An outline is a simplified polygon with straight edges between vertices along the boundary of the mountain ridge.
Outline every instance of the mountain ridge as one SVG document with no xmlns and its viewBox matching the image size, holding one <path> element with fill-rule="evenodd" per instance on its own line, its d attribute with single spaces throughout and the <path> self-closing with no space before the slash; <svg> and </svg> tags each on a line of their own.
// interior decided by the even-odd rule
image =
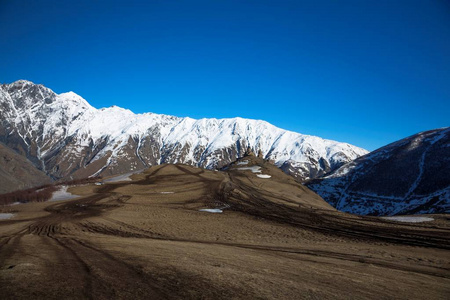
<svg viewBox="0 0 450 300">
<path fill-rule="evenodd" d="M 278 128 L 265 121 L 239 118 L 218 119 L 214 118 L 193 119 L 152 113 L 136 114 L 129 110 L 114 106 L 98 109 L 91 106 L 85 99 L 73 92 L 57 94 L 47 87 L 23 80 L 0 85 L 0 105 L 1 111 L 0 141 L 17 152 L 27 157 L 32 163 L 55 179 L 65 179 L 85 177 L 95 175 L 113 175 L 163 163 L 185 163 L 196 166 L 211 169 L 219 168 L 242 156 L 247 148 L 251 147 L 256 154 L 260 149 L 264 158 L 271 160 L 284 171 L 301 181 L 322 175 L 368 152 L 364 149 L 347 144 L 298 133 Z"/>
</svg>

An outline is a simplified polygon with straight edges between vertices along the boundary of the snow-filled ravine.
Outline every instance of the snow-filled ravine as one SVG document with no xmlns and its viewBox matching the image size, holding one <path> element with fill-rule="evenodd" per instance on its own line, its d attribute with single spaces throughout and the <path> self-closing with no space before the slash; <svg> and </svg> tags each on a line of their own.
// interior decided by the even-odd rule
<svg viewBox="0 0 450 300">
<path fill-rule="evenodd" d="M 54 192 L 51 199 L 48 201 L 59 201 L 72 199 L 79 198 L 79 196 L 71 194 L 72 193 L 67 192 L 68 186 L 61 186 L 59 190 Z"/>
<path fill-rule="evenodd" d="M 201 209 L 198 211 L 202 212 L 217 213 L 221 213 L 224 211 L 221 209 Z"/>
<path fill-rule="evenodd" d="M 248 167 L 242 167 L 237 169 L 242 171 L 249 170 L 256 174 L 258 178 L 261 178 L 266 179 L 271 178 L 271 175 L 263 174 L 261 174 L 261 167 L 259 166 L 252 166 Z"/>
<path fill-rule="evenodd" d="M 135 174 L 138 174 L 143 172 L 145 170 L 137 170 L 139 171 L 135 171 L 124 174 L 107 179 L 103 180 L 103 182 L 108 183 L 120 182 L 125 181 L 131 181 L 133 180 L 129 177 Z"/>
<path fill-rule="evenodd" d="M 257 177 L 265 179 L 271 178 L 271 175 L 263 174 L 257 174 Z"/>
<path fill-rule="evenodd" d="M 382 217 L 383 219 L 393 221 L 401 222 L 416 223 L 425 222 L 434 221 L 434 218 L 428 217 L 410 216 L 393 216 L 391 217 Z"/>
<path fill-rule="evenodd" d="M 12 218 L 14 215 L 15 214 L 9 213 L 0 213 L 0 220 L 3 220 Z"/>
<path fill-rule="evenodd" d="M 238 168 L 238 170 L 245 171 L 245 170 L 249 170 L 253 172 L 254 173 L 261 173 L 261 169 L 260 171 L 261 167 L 259 166 L 252 166 L 248 167 L 244 167 Z"/>
</svg>

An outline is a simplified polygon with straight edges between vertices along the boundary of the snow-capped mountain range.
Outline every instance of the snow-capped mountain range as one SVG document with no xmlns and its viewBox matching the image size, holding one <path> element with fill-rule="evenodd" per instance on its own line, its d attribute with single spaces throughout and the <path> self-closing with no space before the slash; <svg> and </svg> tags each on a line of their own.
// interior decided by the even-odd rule
<svg viewBox="0 0 450 300">
<path fill-rule="evenodd" d="M 450 213 L 450 127 L 446 127 L 416 134 L 383 147 L 344 165 L 322 178 L 310 181 L 306 185 L 339 210 L 362 215 L 385 215 L 435 213 Z"/>
<path fill-rule="evenodd" d="M 22 80 L 13 83 L 0 85 L 0 142 L 28 158 L 36 167 L 55 179 L 84 177 L 96 175 L 104 176 L 128 172 L 163 163 L 183 163 L 211 169 L 219 168 L 233 161 L 244 154 L 248 146 L 256 153 L 260 151 L 263 157 L 272 161 L 286 172 L 301 180 L 305 180 L 323 175 L 360 156 L 366 154 L 366 150 L 351 145 L 280 129 L 264 121 L 238 118 L 222 119 L 191 119 L 152 113 L 136 114 L 129 110 L 114 106 L 107 108 L 96 109 L 80 96 L 72 92 L 57 94 L 45 86 Z"/>
</svg>

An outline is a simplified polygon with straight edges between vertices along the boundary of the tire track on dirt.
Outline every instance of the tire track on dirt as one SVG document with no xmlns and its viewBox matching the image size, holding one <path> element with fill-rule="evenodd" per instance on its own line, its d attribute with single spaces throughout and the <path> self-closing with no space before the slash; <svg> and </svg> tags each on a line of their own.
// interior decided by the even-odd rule
<svg viewBox="0 0 450 300">
<path fill-rule="evenodd" d="M 272 220 L 283 224 L 287 224 L 333 236 L 347 237 L 353 240 L 363 240 L 367 242 L 386 242 L 414 246 L 429 247 L 445 249 L 450 249 L 450 240 L 448 237 L 448 230 L 429 230 L 424 232 L 406 227 L 391 228 L 385 228 L 375 225 L 370 224 L 369 222 L 359 221 L 359 226 L 354 220 L 348 220 L 342 221 L 342 217 L 330 212 L 323 214 L 306 209 L 295 209 L 291 207 L 282 205 L 266 199 L 263 194 L 256 188 L 243 183 L 233 175 L 230 175 L 230 179 L 236 189 L 248 196 L 249 199 L 243 202 L 237 194 L 232 192 L 225 195 L 224 201 L 230 205 L 233 209 L 261 218 Z M 360 226 L 362 222 L 364 222 L 364 226 Z"/>
</svg>

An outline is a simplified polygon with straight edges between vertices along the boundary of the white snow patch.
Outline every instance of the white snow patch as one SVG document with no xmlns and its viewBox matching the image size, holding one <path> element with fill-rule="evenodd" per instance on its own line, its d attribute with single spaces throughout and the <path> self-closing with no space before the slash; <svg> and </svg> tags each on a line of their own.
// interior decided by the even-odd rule
<svg viewBox="0 0 450 300">
<path fill-rule="evenodd" d="M 257 177 L 261 178 L 265 178 L 266 179 L 271 178 L 271 175 L 263 174 L 257 174 Z"/>
<path fill-rule="evenodd" d="M 125 181 L 131 181 L 133 180 L 129 177 L 132 175 L 141 173 L 144 170 L 138 170 L 140 171 L 135 171 L 124 174 L 117 176 L 104 180 L 102 181 L 105 182 L 109 182 L 109 183 Z"/>
<path fill-rule="evenodd" d="M 126 173 L 128 174 L 121 175 L 104 180 L 104 182 L 112 183 L 114 182 L 131 181 L 130 175 L 131 177 L 132 173 Z"/>
<path fill-rule="evenodd" d="M 427 217 L 422 217 L 408 216 L 398 217 L 394 216 L 392 217 L 382 217 L 383 219 L 400 222 L 418 223 L 422 222 L 433 221 L 434 219 L 435 218 Z"/>
<path fill-rule="evenodd" d="M 261 167 L 259 166 L 252 166 L 250 167 L 246 167 L 238 168 L 238 170 L 250 170 L 254 173 L 261 173 L 261 169 L 260 171 Z"/>
<path fill-rule="evenodd" d="M 54 201 L 59 201 L 72 199 L 79 198 L 79 196 L 71 194 L 72 193 L 67 192 L 68 186 L 61 186 L 60 190 L 54 192 L 51 199 L 49 201 L 53 202 Z"/>
<path fill-rule="evenodd" d="M 249 161 L 247 160 L 245 161 L 243 161 L 237 162 L 237 165 L 247 165 Z"/>
<path fill-rule="evenodd" d="M 9 219 L 13 217 L 15 215 L 11 213 L 0 213 L 0 220 Z"/>
<path fill-rule="evenodd" d="M 201 209 L 198 211 L 202 212 L 217 213 L 221 213 L 224 211 L 221 209 Z"/>
</svg>

